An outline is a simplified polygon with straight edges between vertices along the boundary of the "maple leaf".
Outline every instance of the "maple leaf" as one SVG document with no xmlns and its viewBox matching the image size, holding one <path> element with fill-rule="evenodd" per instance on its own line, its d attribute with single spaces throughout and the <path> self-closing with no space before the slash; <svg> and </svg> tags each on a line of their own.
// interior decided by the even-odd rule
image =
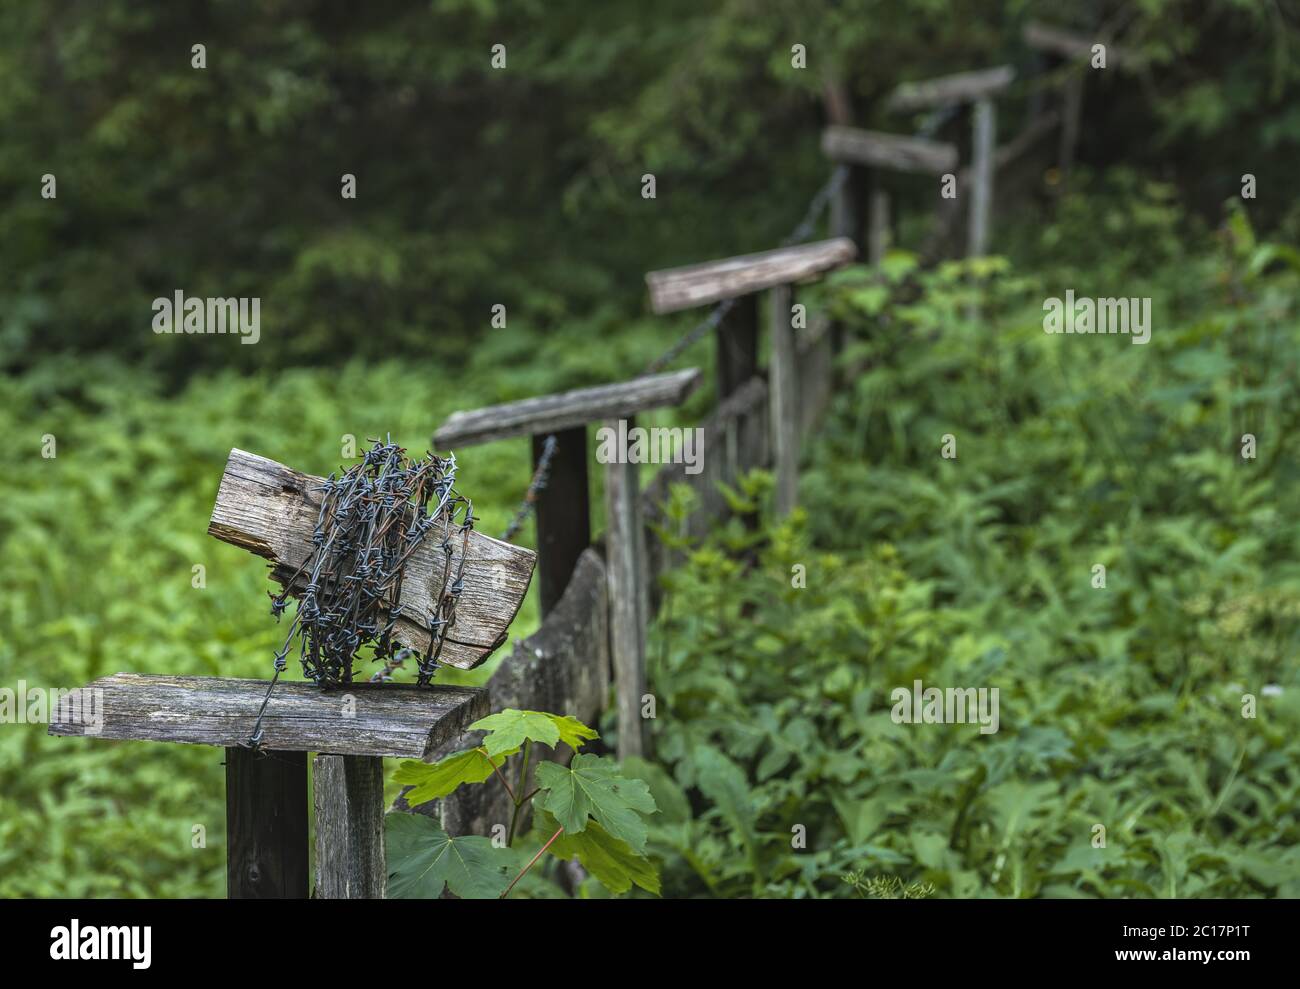
<svg viewBox="0 0 1300 989">
<path fill-rule="evenodd" d="M 626 842 L 638 853 L 644 853 L 647 830 L 641 814 L 655 813 L 658 809 L 645 782 L 620 776 L 616 763 L 593 755 L 577 754 L 569 767 L 550 762 L 540 763 L 536 770 L 537 785 L 546 792 L 539 805 L 551 813 L 569 835 L 583 832 L 592 817 L 611 835 Z"/>
</svg>

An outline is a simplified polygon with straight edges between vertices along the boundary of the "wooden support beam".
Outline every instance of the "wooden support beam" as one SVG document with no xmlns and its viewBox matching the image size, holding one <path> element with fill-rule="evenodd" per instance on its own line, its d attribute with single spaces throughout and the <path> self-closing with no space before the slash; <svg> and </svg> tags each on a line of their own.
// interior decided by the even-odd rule
<svg viewBox="0 0 1300 989">
<path fill-rule="evenodd" d="M 791 324 L 792 288 L 787 285 L 774 287 L 770 292 L 769 318 L 772 336 L 770 406 L 775 467 L 775 510 L 778 517 L 788 515 L 797 502 L 799 447 L 798 371 L 794 329 Z"/>
<path fill-rule="evenodd" d="M 383 821 L 385 813 L 383 759 L 379 757 L 326 754 L 318 754 L 313 761 L 313 784 L 316 858 L 315 897 L 319 899 L 379 899 L 384 897 L 387 877 Z"/>
<path fill-rule="evenodd" d="M 581 555 L 591 542 L 587 433 L 585 424 L 554 432 L 557 445 L 551 460 L 548 480 L 545 488 L 538 492 L 535 509 L 540 607 L 543 618 L 550 613 L 562 597 Z M 545 437 L 536 433 L 531 439 L 534 469 L 542 453 Z"/>
<path fill-rule="evenodd" d="M 975 104 L 973 116 L 972 161 L 972 191 L 970 205 L 967 254 L 970 258 L 985 255 L 988 246 L 990 217 L 992 208 L 994 173 L 994 157 L 996 134 L 996 122 L 994 105 L 992 99 L 981 99 Z"/>
<path fill-rule="evenodd" d="M 758 295 L 747 295 L 737 299 L 716 330 L 717 401 L 722 402 L 758 373 Z"/>
<path fill-rule="evenodd" d="M 688 266 L 652 272 L 646 275 L 653 311 L 660 314 L 704 305 L 761 291 L 778 285 L 803 281 L 847 264 L 856 256 L 856 248 L 852 241 L 842 237 L 818 242 Z"/>
<path fill-rule="evenodd" d="M 472 445 L 514 436 L 545 434 L 605 419 L 625 418 L 647 410 L 677 405 L 698 386 L 701 375 L 698 369 L 689 369 L 639 377 L 631 380 L 518 401 L 467 412 L 455 411 L 435 433 L 432 441 L 438 450 Z"/>
<path fill-rule="evenodd" d="M 832 126 L 823 130 L 822 151 L 834 161 L 899 171 L 941 175 L 955 171 L 959 160 L 958 151 L 954 145 L 918 138 L 848 127 Z"/>
<path fill-rule="evenodd" d="M 480 688 L 357 683 L 331 691 L 303 681 L 280 681 L 273 692 L 263 720 L 264 748 L 277 752 L 325 751 L 333 754 L 423 759 L 443 742 L 460 734 L 469 724 L 488 713 L 487 690 Z M 63 698 L 52 713 L 49 734 L 211 745 L 230 748 L 245 745 L 267 691 L 268 681 L 196 676 L 147 675 L 120 673 L 98 679 Z M 100 725 L 88 726 L 77 711 L 99 710 Z M 97 704 L 81 696 L 94 691 Z"/>
<path fill-rule="evenodd" d="M 226 465 L 208 529 L 209 534 L 272 561 L 272 577 L 284 584 L 313 550 L 312 538 L 319 515 L 321 478 L 296 471 L 266 458 L 234 448 Z M 465 670 L 479 665 L 506 640 L 508 629 L 528 589 L 536 559 L 534 552 L 473 531 L 470 536 L 465 563 L 465 586 L 457 605 L 457 619 L 444 644 L 440 661 Z M 400 597 L 403 613 L 395 625 L 394 638 L 402 644 L 423 653 L 429 645 L 428 617 L 442 592 L 446 567 L 460 566 L 460 540 L 453 540 L 454 554 L 449 562 L 434 538 L 423 542 L 406 563 Z"/>
<path fill-rule="evenodd" d="M 733 395 L 759 374 L 759 318 L 758 295 L 752 294 L 737 299 L 717 330 L 717 403 L 720 407 Z M 720 479 L 732 485 L 741 473 L 759 465 L 748 461 L 746 455 L 754 446 L 752 438 L 745 433 L 746 423 L 733 422 L 722 448 L 713 453 L 725 461 Z"/>
<path fill-rule="evenodd" d="M 1106 65 L 1133 64 L 1134 58 L 1131 50 L 1117 48 L 1104 38 L 1096 38 L 1036 22 L 1028 22 L 1022 32 L 1023 41 L 1031 48 L 1071 61 L 1086 61 L 1091 58 L 1093 45 L 1100 43 L 1106 45 Z"/>
<path fill-rule="evenodd" d="M 645 628 L 648 617 L 645 613 L 645 535 L 640 512 L 640 495 L 637 464 L 614 462 L 605 466 L 606 540 L 608 595 L 610 614 L 610 650 L 614 674 L 618 731 L 617 755 L 619 759 L 647 755 L 649 751 L 648 723 L 641 716 L 642 699 L 647 689 L 645 662 Z M 618 422 L 611 420 L 603 425 L 618 431 Z M 634 428 L 634 420 L 628 420 L 628 430 Z"/>
<path fill-rule="evenodd" d="M 307 898 L 309 894 L 308 811 L 306 752 L 255 753 L 236 744 L 226 748 L 227 830 L 227 896 L 232 899 Z M 105 732 L 105 737 L 123 737 Z"/>
<path fill-rule="evenodd" d="M 861 253 L 864 243 L 863 210 L 866 200 L 864 185 L 865 174 L 863 169 L 847 166 L 849 174 L 836 188 L 830 200 L 828 229 L 831 237 L 845 237 L 852 241 Z M 828 124 L 852 127 L 854 121 L 853 102 L 851 94 L 843 79 L 831 72 L 823 76 L 823 104 Z"/>
<path fill-rule="evenodd" d="M 896 88 L 886 101 L 887 110 L 903 112 L 972 103 L 989 98 L 1006 89 L 1015 78 L 1015 70 L 1010 64 L 992 68 L 958 73 L 922 81 L 905 83 Z"/>
<path fill-rule="evenodd" d="M 869 175 L 868 170 L 858 167 L 849 166 L 850 173 L 833 194 L 830 204 L 829 229 L 832 236 L 848 238 L 862 254 L 862 247 L 865 243 L 864 232 L 864 207 L 867 197 Z"/>
</svg>

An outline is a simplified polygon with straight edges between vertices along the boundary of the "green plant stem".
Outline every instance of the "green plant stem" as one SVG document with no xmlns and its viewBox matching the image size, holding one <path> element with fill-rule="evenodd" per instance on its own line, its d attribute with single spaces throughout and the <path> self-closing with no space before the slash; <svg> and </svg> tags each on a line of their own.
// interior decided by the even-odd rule
<svg viewBox="0 0 1300 989">
<path fill-rule="evenodd" d="M 514 792 L 498 767 L 487 754 L 485 750 L 480 747 L 477 751 L 486 759 L 487 759 L 492 767 L 493 771 L 504 787 L 512 802 L 515 800 Z"/>
<path fill-rule="evenodd" d="M 526 776 L 531 753 L 532 739 L 527 739 L 525 742 L 516 791 L 522 795 L 526 781 Z M 514 803 L 514 809 L 512 815 L 507 838 L 507 847 L 511 846 L 520 814 L 527 797 L 517 798 L 511 792 L 511 798 Z"/>
<path fill-rule="evenodd" d="M 547 841 L 531 860 L 527 864 L 509 885 L 499 898 L 507 898 L 509 894 L 514 887 L 540 858 L 560 835 L 565 828 L 560 827 Z"/>
</svg>

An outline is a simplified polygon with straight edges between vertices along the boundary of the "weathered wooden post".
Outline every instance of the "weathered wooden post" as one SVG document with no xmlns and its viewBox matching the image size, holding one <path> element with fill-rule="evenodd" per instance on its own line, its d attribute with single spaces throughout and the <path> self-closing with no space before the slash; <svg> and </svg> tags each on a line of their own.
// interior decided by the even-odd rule
<svg viewBox="0 0 1300 989">
<path fill-rule="evenodd" d="M 993 197 L 994 165 L 993 160 L 996 136 L 995 113 L 993 101 L 985 97 L 976 102 L 973 115 L 974 127 L 972 146 L 972 190 L 969 219 L 967 253 L 968 257 L 980 257 L 987 252 Z"/>
<path fill-rule="evenodd" d="M 971 195 L 968 214 L 967 256 L 980 256 L 987 250 L 992 204 L 995 166 L 996 118 L 993 97 L 1007 88 L 1016 74 L 1011 66 L 1004 65 L 988 69 L 959 73 L 928 80 L 903 84 L 894 91 L 885 104 L 893 111 L 935 110 L 947 107 L 972 105 Z"/>
<path fill-rule="evenodd" d="M 309 861 L 306 751 L 283 752 L 272 760 L 237 745 L 230 745 L 225 754 L 228 898 L 236 899 L 306 898 L 309 890 Z M 97 681 L 89 686 L 96 690 Z"/>
<path fill-rule="evenodd" d="M 926 139 L 840 126 L 830 126 L 822 133 L 822 151 L 833 162 L 871 168 L 877 175 L 881 170 L 938 175 L 956 172 L 960 154 L 954 145 Z M 890 220 L 890 205 L 881 180 L 877 178 L 876 183 L 879 193 L 869 219 L 868 242 L 868 262 L 878 265 L 885 251 Z"/>
<path fill-rule="evenodd" d="M 850 262 L 857 254 L 855 245 L 848 238 L 835 239 L 650 273 L 646 277 L 654 312 L 662 314 L 721 301 L 755 296 L 759 291 L 770 290 L 769 322 L 772 328 L 772 366 L 769 383 L 769 395 L 776 481 L 776 511 L 784 516 L 796 503 L 799 453 L 798 372 L 792 320 L 793 284 L 816 277 Z M 737 472 L 758 465 L 740 462 L 736 466 Z"/>
<path fill-rule="evenodd" d="M 773 441 L 773 457 L 776 464 L 774 502 L 778 517 L 787 515 L 796 507 L 798 488 L 798 467 L 800 446 L 799 375 L 795 337 L 791 316 L 793 289 L 788 283 L 772 287 L 769 293 L 769 314 L 771 333 L 771 433 Z"/>
<path fill-rule="evenodd" d="M 719 405 L 759 372 L 759 316 L 756 294 L 736 298 L 716 330 L 716 363 L 717 367 L 716 400 Z"/>
<path fill-rule="evenodd" d="M 228 895 L 232 898 L 304 897 L 309 894 L 307 753 L 315 752 L 316 890 L 317 897 L 382 897 L 386 879 L 382 834 L 383 805 L 382 760 L 386 757 L 424 759 L 490 710 L 485 689 L 358 682 L 328 690 L 305 682 L 279 682 L 268 699 L 268 680 L 121 673 L 97 680 L 64 698 L 51 720 L 50 734 L 211 745 L 226 749 Z M 264 458 L 233 449 L 222 479 L 208 532 L 272 561 L 272 577 L 286 582 L 311 553 L 320 504 L 315 494 L 323 481 Z M 503 642 L 530 582 L 535 560 L 533 552 L 472 532 L 465 553 L 465 588 L 459 600 L 456 624 L 444 641 L 440 661 L 466 670 L 479 664 Z M 399 602 L 403 610 L 393 632 L 395 640 L 418 651 L 427 647 L 431 634 L 427 616 L 442 590 L 449 568 L 460 568 L 457 554 L 448 560 L 431 540 L 417 547 L 405 565 Z M 265 701 L 261 745 L 255 752 L 246 745 Z M 84 711 L 98 710 L 98 723 L 88 725 Z"/>
<path fill-rule="evenodd" d="M 847 175 L 836 187 L 829 204 L 828 230 L 831 237 L 848 237 L 857 247 L 860 254 L 867 254 L 863 220 L 863 205 L 874 211 L 877 205 L 870 202 L 870 176 L 867 170 L 846 165 Z M 851 92 L 841 77 L 834 73 L 828 73 L 823 77 L 822 96 L 828 125 L 853 126 L 855 122 Z"/>
<path fill-rule="evenodd" d="M 640 513 L 638 466 L 627 454 L 626 444 L 619 440 L 617 455 L 605 462 L 606 550 L 610 616 L 610 641 L 619 724 L 618 755 L 623 758 L 648 752 L 648 728 L 639 711 L 646 691 L 645 635 L 649 612 L 649 600 L 644 527 Z M 566 430 L 585 436 L 587 423 L 600 422 L 624 439 L 635 426 L 636 413 L 680 404 L 697 387 L 701 373 L 693 368 L 464 412 L 456 412 L 434 433 L 435 448 L 450 449 L 518 435 L 540 436 Z M 587 511 L 585 502 L 569 506 L 569 511 Z"/>
<path fill-rule="evenodd" d="M 641 710 L 647 687 L 646 662 L 646 633 L 648 618 L 648 574 L 645 566 L 646 552 L 644 527 L 640 510 L 639 470 L 636 464 L 615 461 L 607 464 L 605 470 L 605 500 L 607 532 L 607 575 L 610 616 L 610 642 L 619 730 L 617 751 L 620 759 L 648 754 L 650 746 L 648 726 Z M 619 422 L 605 421 L 604 426 L 618 432 Z M 633 428 L 635 420 L 630 417 L 625 423 L 627 430 Z"/>
<path fill-rule="evenodd" d="M 539 604 L 542 616 L 549 614 L 563 595 L 581 554 L 591 542 L 587 437 L 585 424 L 553 432 L 556 445 L 551 458 L 546 486 L 537 493 L 534 509 L 538 558 Z M 534 470 L 543 457 L 546 434 L 534 434 L 531 439 Z"/>
</svg>

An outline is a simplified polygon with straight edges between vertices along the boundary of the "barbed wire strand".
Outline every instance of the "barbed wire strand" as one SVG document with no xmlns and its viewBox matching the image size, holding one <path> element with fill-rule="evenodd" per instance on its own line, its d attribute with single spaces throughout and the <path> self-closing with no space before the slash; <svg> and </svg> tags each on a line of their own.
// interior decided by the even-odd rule
<svg viewBox="0 0 1300 989">
<path fill-rule="evenodd" d="M 503 541 L 509 541 L 519 530 L 535 509 L 538 494 L 546 488 L 549 478 L 550 465 L 558 446 L 556 436 L 552 434 L 546 437 L 543 444 L 543 450 L 530 483 L 514 517 L 499 538 Z"/>
</svg>

